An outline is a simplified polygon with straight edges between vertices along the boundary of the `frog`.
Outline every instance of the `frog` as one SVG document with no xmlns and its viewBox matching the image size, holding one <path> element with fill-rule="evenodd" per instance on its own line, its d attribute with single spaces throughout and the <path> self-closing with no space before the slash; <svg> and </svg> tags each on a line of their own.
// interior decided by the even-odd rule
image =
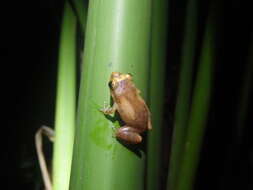
<svg viewBox="0 0 253 190">
<path fill-rule="evenodd" d="M 112 72 L 110 76 L 109 82 L 110 94 L 112 98 L 113 102 L 113 106 L 106 108 L 100 110 L 106 115 L 115 113 L 117 111 L 120 117 L 124 123 L 124 125 L 120 127 L 115 130 L 115 136 L 116 138 L 129 144 L 138 144 L 142 142 L 142 138 L 141 134 L 146 131 L 152 129 L 151 114 L 149 109 L 145 101 L 140 95 L 140 90 L 134 85 L 133 78 L 131 74 L 126 74 L 119 72 Z"/>
</svg>

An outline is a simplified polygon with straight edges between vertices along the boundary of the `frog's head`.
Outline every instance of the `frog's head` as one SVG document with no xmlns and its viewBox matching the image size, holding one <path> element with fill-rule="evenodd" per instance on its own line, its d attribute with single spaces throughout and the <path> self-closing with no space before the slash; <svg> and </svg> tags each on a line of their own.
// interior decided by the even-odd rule
<svg viewBox="0 0 253 190">
<path fill-rule="evenodd" d="M 122 81 L 132 81 L 132 75 L 130 74 L 125 74 L 118 72 L 112 72 L 111 76 L 110 77 L 109 86 L 111 90 L 115 90 L 119 85 Z"/>
</svg>

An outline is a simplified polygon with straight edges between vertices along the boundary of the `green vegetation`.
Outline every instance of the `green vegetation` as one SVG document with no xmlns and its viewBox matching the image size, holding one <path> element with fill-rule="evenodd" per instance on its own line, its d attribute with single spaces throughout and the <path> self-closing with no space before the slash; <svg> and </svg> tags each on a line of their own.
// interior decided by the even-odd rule
<svg viewBox="0 0 253 190">
<path fill-rule="evenodd" d="M 108 85 L 109 77 L 112 71 L 117 71 L 125 73 L 131 73 L 137 86 L 141 90 L 143 98 L 148 99 L 149 63 L 149 50 L 151 7 L 151 1 L 137 1 L 133 0 L 125 1 L 111 0 L 104 2 L 97 0 L 89 2 L 89 9 L 86 33 L 84 55 L 84 60 L 82 70 L 80 91 L 79 94 L 76 132 L 70 184 L 70 189 L 76 190 L 81 189 L 102 189 L 106 190 L 121 189 L 134 189 L 138 190 L 144 188 L 145 160 L 146 156 L 142 150 L 138 148 L 135 153 L 131 147 L 124 146 L 115 139 L 113 127 L 118 126 L 118 122 L 115 122 L 115 118 L 109 119 L 102 114 L 99 109 L 103 108 L 104 102 L 110 103 L 110 97 Z"/>
<path fill-rule="evenodd" d="M 56 105 L 55 124 L 55 137 L 54 142 L 53 165 L 53 190 L 67 190 L 69 185 L 70 172 L 71 166 L 72 155 L 74 138 L 75 122 L 76 96 L 76 82 L 75 59 L 76 51 L 75 47 L 76 45 L 75 41 L 76 31 L 76 19 L 70 6 L 68 2 L 65 5 L 62 26 L 60 42 L 59 61 L 58 72 Z"/>
<path fill-rule="evenodd" d="M 205 130 L 208 125 L 211 101 L 216 101 L 213 95 L 215 75 L 214 70 L 217 65 L 215 44 L 217 40 L 215 34 L 218 26 L 214 25 L 215 16 L 212 3 L 206 7 L 198 1 L 194 0 L 183 1 L 187 7 L 180 12 L 183 23 L 175 23 L 175 13 L 167 13 L 182 2 L 171 2 L 164 0 L 125 0 L 90 0 L 89 2 L 74 0 L 65 2 L 63 13 L 60 43 L 57 87 L 55 129 L 56 133 L 53 156 L 53 190 L 129 190 L 155 190 L 163 188 L 169 190 L 190 190 L 194 189 L 202 149 Z M 144 139 L 142 143 L 137 145 L 130 145 L 122 143 L 115 138 L 115 129 L 123 125 L 118 113 L 111 115 L 105 115 L 100 111 L 104 106 L 113 104 L 108 85 L 110 74 L 116 71 L 133 75 L 134 82 L 150 108 L 153 129 L 143 134 Z M 235 114 L 237 137 L 235 141 L 236 150 L 230 152 L 231 161 L 226 165 L 229 169 L 233 161 L 233 153 L 239 154 L 247 124 L 252 78 L 252 56 L 249 52 L 248 64 L 242 78 L 244 85 L 241 85 L 240 100 L 237 106 L 239 112 Z M 173 37 L 169 36 L 177 25 L 181 25 L 183 30 L 174 43 L 183 42 L 175 46 L 180 47 L 179 62 L 171 63 L 172 58 L 177 52 L 171 43 Z M 172 82 L 176 89 L 167 89 L 168 69 L 175 73 Z M 77 37 L 84 36 L 84 50 L 79 50 Z M 77 60 L 81 60 L 80 79 L 80 84 L 77 84 L 78 69 Z M 175 102 L 175 111 L 173 102 L 166 102 L 167 99 Z M 168 166 L 168 170 L 163 169 L 164 165 Z M 164 130 L 167 126 L 171 130 Z M 208 13 L 203 13 L 205 8 Z M 172 14 L 172 18 L 166 18 Z"/>
</svg>

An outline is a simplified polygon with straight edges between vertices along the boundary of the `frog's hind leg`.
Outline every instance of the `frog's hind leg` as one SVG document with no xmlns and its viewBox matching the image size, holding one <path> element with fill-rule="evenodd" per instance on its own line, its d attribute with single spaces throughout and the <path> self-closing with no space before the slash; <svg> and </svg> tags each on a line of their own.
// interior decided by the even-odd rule
<svg viewBox="0 0 253 190">
<path fill-rule="evenodd" d="M 139 134 L 140 131 L 138 129 L 131 127 L 125 126 L 117 129 L 115 134 L 117 138 L 118 138 L 130 144 L 137 144 L 141 142 L 142 141 L 142 137 Z"/>
</svg>

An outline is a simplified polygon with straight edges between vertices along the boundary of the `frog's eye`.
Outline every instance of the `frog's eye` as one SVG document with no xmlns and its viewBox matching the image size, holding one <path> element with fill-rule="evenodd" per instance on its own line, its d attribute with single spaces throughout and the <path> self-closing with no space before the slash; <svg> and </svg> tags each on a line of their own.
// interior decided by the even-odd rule
<svg viewBox="0 0 253 190">
<path fill-rule="evenodd" d="M 113 85 L 111 80 L 108 84 L 109 88 L 112 89 L 113 89 Z"/>
</svg>

